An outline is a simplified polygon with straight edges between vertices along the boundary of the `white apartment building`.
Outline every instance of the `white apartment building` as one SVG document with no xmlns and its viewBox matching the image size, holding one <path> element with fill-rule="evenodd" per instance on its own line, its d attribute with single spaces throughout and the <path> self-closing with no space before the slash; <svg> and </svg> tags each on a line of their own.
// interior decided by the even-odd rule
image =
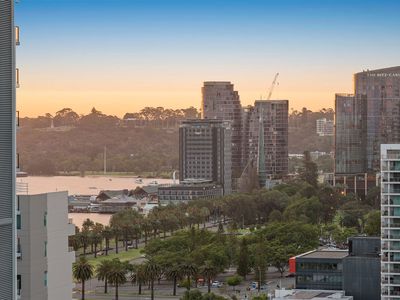
<svg viewBox="0 0 400 300">
<path fill-rule="evenodd" d="M 321 118 L 323 119 L 317 119 L 316 122 L 316 133 L 320 136 L 333 136 L 334 134 L 334 121 L 332 120 L 328 120 L 325 118 Z"/>
<path fill-rule="evenodd" d="M 400 299 L 400 144 L 382 144 L 381 147 L 381 235 L 382 240 L 381 255 L 381 299 L 389 300 L 396 299 Z"/>
<path fill-rule="evenodd" d="M 18 299 L 25 300 L 71 300 L 72 296 L 72 264 L 75 260 L 75 254 L 68 246 L 68 236 L 75 234 L 75 227 L 71 220 L 68 219 L 68 205 L 67 192 L 55 192 L 51 193 L 34 195 L 18 195 L 17 200 L 17 291 Z"/>
</svg>

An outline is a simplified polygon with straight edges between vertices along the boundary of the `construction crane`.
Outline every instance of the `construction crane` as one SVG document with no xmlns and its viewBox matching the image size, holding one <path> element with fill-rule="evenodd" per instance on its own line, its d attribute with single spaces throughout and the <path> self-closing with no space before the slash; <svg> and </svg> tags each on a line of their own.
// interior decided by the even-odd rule
<svg viewBox="0 0 400 300">
<path fill-rule="evenodd" d="M 277 85 L 277 81 L 279 74 L 280 73 L 276 73 L 274 77 L 274 79 L 269 90 L 269 92 L 266 100 L 270 100 L 271 97 L 274 89 L 275 85 Z"/>
</svg>

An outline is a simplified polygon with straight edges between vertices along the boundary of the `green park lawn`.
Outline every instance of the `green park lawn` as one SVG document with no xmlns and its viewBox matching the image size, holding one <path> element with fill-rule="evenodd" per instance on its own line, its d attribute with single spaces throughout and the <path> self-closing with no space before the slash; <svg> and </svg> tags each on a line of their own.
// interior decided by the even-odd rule
<svg viewBox="0 0 400 300">
<path fill-rule="evenodd" d="M 111 260 L 115 258 L 119 258 L 122 262 L 129 261 L 133 260 L 140 257 L 142 255 L 140 251 L 141 251 L 140 247 L 139 249 L 130 249 L 127 251 L 121 249 L 119 253 L 117 254 L 114 253 L 107 256 L 99 256 L 96 258 L 93 257 L 89 259 L 89 261 L 95 268 L 101 261 L 106 260 Z"/>
</svg>

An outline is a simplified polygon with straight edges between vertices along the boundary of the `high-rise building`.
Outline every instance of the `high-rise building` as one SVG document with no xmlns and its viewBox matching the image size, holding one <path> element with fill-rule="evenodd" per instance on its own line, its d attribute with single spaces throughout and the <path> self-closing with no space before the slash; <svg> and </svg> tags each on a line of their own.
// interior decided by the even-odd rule
<svg viewBox="0 0 400 300">
<path fill-rule="evenodd" d="M 369 187 L 375 185 L 375 174 L 379 172 L 380 152 L 380 144 L 400 143 L 400 67 L 392 67 L 383 69 L 363 71 L 354 75 L 354 95 L 337 95 L 335 106 L 335 171 L 334 182 L 342 184 L 345 188 L 345 193 L 348 189 L 361 196 L 365 196 Z"/>
<path fill-rule="evenodd" d="M 68 247 L 68 236 L 75 234 L 75 226 L 68 217 L 68 197 L 67 192 L 56 192 L 52 193 L 35 195 L 18 195 L 17 209 L 17 242 L 18 246 L 17 259 L 17 293 L 20 300 L 70 300 L 72 295 L 72 264 L 75 260 L 75 253 L 72 249 Z"/>
<path fill-rule="evenodd" d="M 381 236 L 382 240 L 381 251 L 381 298 L 386 300 L 399 299 L 400 293 L 400 144 L 381 144 L 381 212 L 382 216 L 381 223 Z"/>
<path fill-rule="evenodd" d="M 204 86 L 202 88 L 202 101 L 201 114 L 203 119 L 217 119 L 231 122 L 232 140 L 232 174 L 233 178 L 237 178 L 240 176 L 242 169 L 242 132 L 241 128 L 242 124 L 242 109 L 240 99 L 238 92 L 234 90 L 234 85 L 230 82 L 204 82 Z"/>
<path fill-rule="evenodd" d="M 316 133 L 320 136 L 333 136 L 334 134 L 334 122 L 333 120 L 329 120 L 325 118 L 321 118 L 316 120 Z"/>
<path fill-rule="evenodd" d="M 256 100 L 254 107 L 246 107 L 244 112 L 243 135 L 244 142 L 243 161 L 244 167 L 252 161 L 263 161 L 265 164 L 265 173 L 268 178 L 280 178 L 288 173 L 288 100 Z M 264 151 L 261 151 L 259 146 L 260 140 L 264 143 Z M 258 156 L 260 153 L 264 153 L 264 158 L 260 160 Z M 260 138 L 260 133 L 264 135 L 263 142 Z M 263 128 L 260 128 L 260 124 L 263 124 Z"/>
<path fill-rule="evenodd" d="M 180 181 L 185 181 L 192 179 L 199 179 L 208 180 L 212 182 L 223 186 L 224 194 L 230 194 L 232 191 L 232 181 L 231 132 L 231 127 L 229 121 L 209 119 L 210 120 L 189 120 L 183 121 L 179 131 L 179 151 L 180 168 L 179 177 Z"/>
<path fill-rule="evenodd" d="M 366 144 L 366 110 L 365 99 L 361 99 L 349 94 L 336 94 L 335 99 L 335 118 L 336 122 L 335 147 L 335 174 L 351 175 L 362 174 L 366 172 L 366 156 L 365 152 Z"/>
<path fill-rule="evenodd" d="M 367 145 L 366 149 L 367 163 L 367 169 L 373 171 L 378 171 L 380 163 L 380 144 L 400 143 L 400 66 L 374 70 L 368 70 L 354 74 L 355 96 L 364 96 L 367 103 Z"/>
<path fill-rule="evenodd" d="M 15 140 L 16 120 L 16 100 L 15 100 L 16 88 L 15 47 L 16 43 L 14 21 L 14 0 L 2 0 L 0 3 L 0 242 L 0 299 L 15 299 L 16 293 L 16 252 L 15 205 L 16 199 L 15 192 L 16 160 L 16 144 Z"/>
</svg>

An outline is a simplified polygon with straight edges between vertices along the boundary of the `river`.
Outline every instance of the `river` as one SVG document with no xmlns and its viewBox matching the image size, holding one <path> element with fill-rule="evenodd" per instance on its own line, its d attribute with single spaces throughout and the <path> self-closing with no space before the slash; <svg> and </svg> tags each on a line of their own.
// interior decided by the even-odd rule
<svg viewBox="0 0 400 300">
<path fill-rule="evenodd" d="M 102 190 L 111 190 L 134 189 L 138 186 L 146 185 L 155 180 L 160 184 L 165 184 L 172 183 L 172 179 L 144 179 L 142 184 L 135 183 L 135 178 L 131 177 L 105 176 L 88 176 L 84 177 L 74 176 L 55 176 L 51 177 L 33 176 L 17 178 L 17 182 L 28 183 L 28 194 L 36 194 L 59 191 L 68 191 L 68 195 L 97 195 Z M 84 220 L 88 218 L 107 226 L 112 215 L 107 214 L 87 213 L 70 213 L 68 218 L 72 218 L 75 225 L 81 227 Z"/>
<path fill-rule="evenodd" d="M 28 194 L 36 194 L 59 191 L 68 191 L 68 195 L 97 195 L 102 190 L 109 190 L 134 189 L 138 186 L 148 185 L 152 181 L 156 180 L 160 184 L 165 184 L 172 183 L 172 179 L 144 179 L 142 184 L 135 183 L 135 178 L 131 177 L 105 176 L 87 176 L 83 177 L 75 176 L 54 176 L 50 177 L 34 176 L 27 177 L 23 177 L 17 178 L 17 182 L 28 183 Z"/>
</svg>

